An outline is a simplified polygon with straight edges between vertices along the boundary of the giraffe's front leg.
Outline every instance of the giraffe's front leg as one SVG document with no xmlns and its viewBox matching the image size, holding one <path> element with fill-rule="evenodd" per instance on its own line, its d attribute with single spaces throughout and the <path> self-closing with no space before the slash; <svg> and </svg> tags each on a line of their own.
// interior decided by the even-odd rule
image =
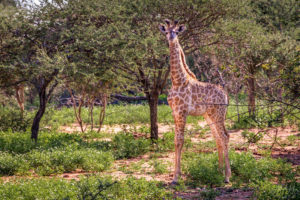
<svg viewBox="0 0 300 200">
<path fill-rule="evenodd" d="M 178 182 L 178 178 L 180 177 L 181 173 L 181 163 L 180 165 L 181 159 L 181 153 L 184 142 L 184 131 L 186 120 L 186 115 L 182 114 L 180 115 L 174 115 L 175 127 L 175 165 L 174 178 L 172 182 L 174 184 Z"/>
</svg>

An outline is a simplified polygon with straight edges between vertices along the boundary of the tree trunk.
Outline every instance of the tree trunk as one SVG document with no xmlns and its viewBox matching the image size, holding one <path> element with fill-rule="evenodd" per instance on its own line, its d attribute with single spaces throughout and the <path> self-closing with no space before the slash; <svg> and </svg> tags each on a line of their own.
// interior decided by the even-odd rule
<svg viewBox="0 0 300 200">
<path fill-rule="evenodd" d="M 151 134 L 150 136 L 152 141 L 157 140 L 158 140 L 158 126 L 157 122 L 158 120 L 157 116 L 158 100 L 158 93 L 152 93 L 149 95 L 147 95 L 149 105 L 150 109 L 150 113 L 151 127 Z"/>
<path fill-rule="evenodd" d="M 239 107 L 239 99 L 238 94 L 239 93 L 235 94 L 235 100 L 237 112 L 238 122 L 240 122 L 240 118 Z"/>
<path fill-rule="evenodd" d="M 280 117 L 279 115 L 280 119 L 279 119 L 282 124 L 283 127 L 284 125 L 284 110 L 283 105 L 284 104 L 280 103 Z M 278 93 L 279 97 L 279 101 L 282 102 L 283 96 L 283 89 L 281 88 L 279 88 L 279 92 Z"/>
<path fill-rule="evenodd" d="M 75 115 L 77 121 L 80 126 L 82 134 L 83 132 L 84 134 L 83 122 L 81 116 L 81 108 L 84 101 L 85 95 L 85 93 L 83 93 L 83 95 L 79 97 L 78 113 L 77 110 L 77 103 L 75 98 L 73 92 L 70 87 L 66 84 L 66 87 L 70 95 L 72 102 Z"/>
<path fill-rule="evenodd" d="M 89 104 L 90 113 L 91 125 L 91 131 L 93 131 L 94 125 L 93 113 L 94 103 L 94 97 L 91 97 Z"/>
<path fill-rule="evenodd" d="M 23 118 L 24 108 L 24 101 L 25 103 L 24 94 L 24 86 L 22 85 L 17 85 L 19 86 L 15 86 L 16 97 L 18 104 L 20 108 L 21 113 L 21 117 Z"/>
<path fill-rule="evenodd" d="M 249 116 L 252 116 L 252 118 L 255 114 L 255 110 L 256 104 L 255 99 L 256 95 L 255 88 L 255 79 L 253 76 L 247 79 L 248 85 L 248 108 Z"/>
<path fill-rule="evenodd" d="M 100 133 L 101 129 L 102 128 L 105 116 L 106 108 L 107 104 L 107 100 L 108 96 L 105 92 L 102 96 L 101 94 L 101 98 L 102 108 L 100 109 L 99 120 L 99 127 L 97 132 Z"/>
<path fill-rule="evenodd" d="M 59 71 L 58 69 L 54 69 L 52 73 L 46 77 L 41 77 L 38 79 L 36 79 L 32 80 L 33 85 L 34 85 L 38 92 L 39 96 L 40 103 L 39 105 L 39 109 L 35 116 L 32 126 L 31 131 L 31 139 L 34 139 L 36 143 L 38 138 L 39 125 L 40 121 L 44 114 L 46 109 L 46 106 L 51 96 L 51 95 L 58 84 L 58 82 L 56 79 L 53 85 L 49 89 L 47 95 L 47 88 L 49 85 L 55 78 L 58 75 Z"/>
<path fill-rule="evenodd" d="M 37 142 L 38 136 L 39 127 L 40 121 L 45 111 L 47 102 L 46 90 L 47 89 L 43 87 L 43 89 L 42 87 L 40 92 L 39 90 L 39 101 L 40 99 L 39 109 L 34 118 L 34 119 L 31 130 L 31 139 L 34 139 L 36 143 Z"/>
</svg>

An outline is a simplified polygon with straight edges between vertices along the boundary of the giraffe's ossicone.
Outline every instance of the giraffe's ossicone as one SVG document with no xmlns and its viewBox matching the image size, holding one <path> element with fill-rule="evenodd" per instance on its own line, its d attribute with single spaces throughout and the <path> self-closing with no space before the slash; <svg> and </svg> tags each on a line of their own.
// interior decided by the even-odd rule
<svg viewBox="0 0 300 200">
<path fill-rule="evenodd" d="M 180 165 L 181 153 L 184 141 L 184 130 L 187 116 L 191 115 L 195 116 L 202 115 L 210 127 L 212 133 L 216 141 L 219 159 L 219 168 L 223 171 L 224 165 L 224 159 L 225 161 L 225 182 L 228 182 L 231 175 L 231 171 L 229 162 L 228 151 L 229 134 L 227 132 L 224 125 L 228 102 L 228 96 L 222 87 L 212 84 L 198 81 L 193 73 L 189 69 L 186 63 L 184 54 L 178 40 L 178 35 L 186 29 L 183 25 L 178 25 L 178 21 L 170 22 L 170 20 L 165 20 L 166 24 L 158 26 L 162 33 L 166 35 L 169 44 L 170 56 L 170 66 L 172 87 L 169 91 L 168 98 L 168 102 L 171 108 L 175 124 L 175 169 L 173 183 L 176 183 L 181 173 Z"/>
</svg>

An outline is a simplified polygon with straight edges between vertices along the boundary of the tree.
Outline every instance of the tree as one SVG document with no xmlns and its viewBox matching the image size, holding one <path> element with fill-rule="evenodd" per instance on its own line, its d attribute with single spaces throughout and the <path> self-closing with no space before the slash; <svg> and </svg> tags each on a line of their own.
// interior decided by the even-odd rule
<svg viewBox="0 0 300 200">
<path fill-rule="evenodd" d="M 13 34 L 8 31 L 9 26 L 5 25 L 6 21 L 5 20 L 7 15 L 12 15 L 12 13 L 16 12 L 16 3 L 13 1 L 0 1 L 0 9 L 3 14 L 0 17 L 3 21 L 1 28 L 0 34 L 2 39 L 0 41 L 0 46 L 1 52 L 0 56 L 2 60 L 2 64 L 10 64 L 11 55 L 15 55 L 18 54 L 18 49 L 20 42 L 15 40 Z M 23 116 L 25 99 L 24 94 L 24 84 L 22 80 L 22 74 L 18 72 L 12 73 L 12 70 L 8 68 L 5 71 L 4 67 L 0 67 L 0 86 L 3 91 L 10 96 L 15 96 L 21 112 L 21 116 Z M 10 91 L 14 89 L 14 92 Z"/>
<path fill-rule="evenodd" d="M 260 72 L 264 73 L 266 64 L 272 62 L 273 53 L 279 46 L 283 41 L 278 34 L 274 34 L 268 33 L 264 28 L 257 24 L 251 20 L 243 19 L 241 20 L 237 20 L 231 21 L 229 20 L 222 22 L 222 27 L 220 27 L 226 35 L 225 39 L 222 43 L 225 45 L 220 49 L 219 56 L 231 67 L 231 71 L 235 72 L 235 74 L 237 70 L 243 78 L 248 92 L 248 110 L 251 117 L 255 115 L 257 88 L 257 76 Z"/>
<path fill-rule="evenodd" d="M 81 132 L 85 131 L 81 117 L 81 107 L 88 103 L 90 109 L 91 127 L 93 130 L 93 109 L 96 99 L 100 99 L 102 107 L 99 118 L 99 132 L 104 119 L 104 115 L 108 97 L 112 91 L 117 92 L 119 88 L 118 84 L 122 83 L 118 75 L 112 72 L 111 68 L 119 63 L 117 55 L 108 53 L 119 47 L 115 46 L 112 38 L 115 32 L 113 21 L 114 16 L 107 14 L 115 9 L 106 1 L 83 1 L 71 0 L 67 2 L 59 4 L 63 9 L 59 10 L 60 16 L 60 22 L 63 29 L 61 36 L 61 45 L 59 48 L 67 55 L 67 66 L 62 73 L 64 83 L 67 87 L 72 99 L 76 118 L 81 128 Z M 77 95 L 78 101 L 75 100 Z"/>
<path fill-rule="evenodd" d="M 127 79 L 138 84 L 138 88 L 146 95 L 150 107 L 151 129 L 151 139 L 155 140 L 158 139 L 157 110 L 158 97 L 166 87 L 169 74 L 168 49 L 165 38 L 158 30 L 158 25 L 166 18 L 177 19 L 182 23 L 188 25 L 188 30 L 181 36 L 180 40 L 186 52 L 190 53 L 197 50 L 202 46 L 211 45 L 218 42 L 214 40 L 212 26 L 225 15 L 233 11 L 233 9 L 228 9 L 228 5 L 235 1 L 201 1 L 201 6 L 199 2 L 175 1 L 127 1 L 125 0 L 120 3 L 125 9 L 118 13 L 120 23 L 115 24 L 121 34 L 118 40 L 123 48 L 114 52 L 118 54 L 122 64 L 116 66 L 116 72 L 123 75 Z M 238 7 L 232 7 L 235 9 Z"/>
<path fill-rule="evenodd" d="M 282 33 L 287 34 L 291 36 L 295 39 L 299 36 L 296 35 L 299 34 L 299 29 L 297 29 L 298 18 L 299 4 L 296 0 L 251 0 L 250 5 L 252 9 L 252 13 L 255 15 L 254 18 L 256 22 L 266 27 L 268 31 L 274 32 L 278 31 Z"/>
<path fill-rule="evenodd" d="M 1 80 L 7 87 L 16 85 L 25 82 L 30 84 L 38 91 L 40 102 L 38 111 L 35 116 L 32 126 L 32 138 L 37 142 L 40 121 L 45 111 L 48 102 L 55 88 L 61 80 L 65 80 L 78 83 L 78 88 L 83 84 L 93 83 L 97 82 L 103 84 L 102 91 L 106 91 L 114 85 L 112 80 L 117 80 L 116 76 L 111 73 L 105 74 L 111 66 L 113 66 L 115 55 L 107 53 L 113 48 L 117 48 L 113 43 L 111 37 L 114 33 L 114 27 L 110 25 L 112 20 L 107 17 L 107 13 L 111 11 L 109 1 L 84 1 L 71 0 L 66 2 L 56 1 L 50 2 L 44 1 L 33 9 L 29 10 L 24 8 L 11 11 L 1 17 L 3 18 L 0 34 L 5 36 L 2 41 L 0 50 L 2 75 Z M 11 83 L 7 81 L 10 74 L 19 78 Z M 95 87 L 90 86 L 88 91 L 92 91 Z M 99 91 L 98 87 L 93 91 Z M 106 85 L 109 81 L 110 85 Z M 110 57 L 107 55 L 114 55 Z"/>
<path fill-rule="evenodd" d="M 1 80 L 8 86 L 16 86 L 21 83 L 25 82 L 32 85 L 38 92 L 40 101 L 39 108 L 34 118 L 31 130 L 31 138 L 37 141 L 40 121 L 45 111 L 47 103 L 49 100 L 54 89 L 58 83 L 55 79 L 63 66 L 61 62 L 63 59 L 57 52 L 56 44 L 59 32 L 58 26 L 53 22 L 56 18 L 46 18 L 51 16 L 45 6 L 42 16 L 39 9 L 33 11 L 25 9 L 16 9 L 3 15 L 2 21 L 1 32 L 6 33 L 6 37 L 2 40 L 1 57 L 1 71 L 4 72 L 3 76 L 10 74 L 15 77 L 10 83 L 5 77 L 1 77 Z M 50 8 L 49 4 L 47 8 Z"/>
</svg>

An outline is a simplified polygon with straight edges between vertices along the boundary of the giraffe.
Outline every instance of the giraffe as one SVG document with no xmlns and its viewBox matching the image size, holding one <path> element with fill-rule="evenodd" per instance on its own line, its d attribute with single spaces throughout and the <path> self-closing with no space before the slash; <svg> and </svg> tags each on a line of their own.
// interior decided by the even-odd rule
<svg viewBox="0 0 300 200">
<path fill-rule="evenodd" d="M 168 102 L 172 110 L 175 126 L 175 166 L 174 177 L 172 183 L 176 184 L 181 174 L 181 169 L 180 165 L 181 157 L 181 152 L 184 141 L 184 130 L 186 122 L 186 118 L 188 115 L 197 116 L 202 115 L 210 127 L 212 133 L 216 141 L 219 161 L 219 169 L 223 172 L 224 162 L 225 159 L 225 183 L 228 183 L 231 175 L 231 172 L 228 153 L 228 149 L 229 135 L 226 130 L 224 124 L 228 101 L 227 93 L 223 89 L 221 86 L 198 81 L 193 73 L 189 69 L 186 63 L 184 54 L 179 42 L 177 35 L 185 30 L 185 25 L 178 25 L 178 21 L 171 22 L 170 20 L 165 20 L 165 25 L 159 25 L 159 28 L 162 33 L 166 35 L 169 44 L 170 56 L 170 66 L 172 87 L 169 91 L 168 98 Z"/>
</svg>

